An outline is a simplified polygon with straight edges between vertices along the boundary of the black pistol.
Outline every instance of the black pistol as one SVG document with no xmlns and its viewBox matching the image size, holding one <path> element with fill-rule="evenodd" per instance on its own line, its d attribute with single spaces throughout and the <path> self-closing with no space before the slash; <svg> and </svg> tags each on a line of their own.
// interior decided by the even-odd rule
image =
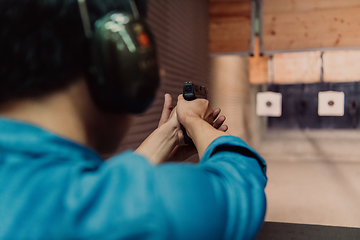
<svg viewBox="0 0 360 240">
<path fill-rule="evenodd" d="M 207 99 L 207 96 L 208 90 L 206 87 L 193 84 L 192 82 L 185 82 L 183 88 L 183 96 L 185 100 L 190 101 L 194 100 L 198 98 L 202 98 Z M 188 136 L 184 127 L 181 128 L 183 128 L 184 140 L 185 144 L 193 144 L 193 143 L 192 139 Z"/>
</svg>

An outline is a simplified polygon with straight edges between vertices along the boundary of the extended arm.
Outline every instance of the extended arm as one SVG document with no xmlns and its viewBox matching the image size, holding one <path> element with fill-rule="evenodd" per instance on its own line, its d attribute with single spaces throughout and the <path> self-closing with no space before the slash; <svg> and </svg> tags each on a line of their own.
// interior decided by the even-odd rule
<svg viewBox="0 0 360 240">
<path fill-rule="evenodd" d="M 187 165 L 166 164 L 159 166 L 156 170 L 156 188 L 166 210 L 166 214 L 170 217 L 169 224 L 175 226 L 172 239 L 253 239 L 262 225 L 266 210 L 266 200 L 264 189 L 266 184 L 265 165 L 264 161 L 240 139 L 232 136 L 223 136 L 213 141 L 205 151 L 201 160 L 197 166 Z"/>
</svg>

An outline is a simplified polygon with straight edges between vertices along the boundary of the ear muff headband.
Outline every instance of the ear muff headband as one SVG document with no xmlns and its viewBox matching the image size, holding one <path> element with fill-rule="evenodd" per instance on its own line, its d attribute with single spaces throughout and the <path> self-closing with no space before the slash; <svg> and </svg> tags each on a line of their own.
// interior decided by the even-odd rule
<svg viewBox="0 0 360 240">
<path fill-rule="evenodd" d="M 81 17 L 84 29 L 85 35 L 87 38 L 91 38 L 92 36 L 92 32 L 90 20 L 86 4 L 85 0 L 78 0 L 78 3 Z"/>
<path fill-rule="evenodd" d="M 88 12 L 85 0 L 78 0 L 79 7 L 85 34 L 89 41 L 89 45 L 90 57 L 88 65 L 89 67 L 87 77 L 89 88 L 95 102 L 101 109 L 112 112 L 121 113 L 140 113 L 146 110 L 151 104 L 155 96 L 159 83 L 158 65 L 157 65 L 155 45 L 151 32 L 145 22 L 139 16 L 135 3 L 130 1 L 132 13 L 127 13 L 119 11 L 112 11 L 96 21 L 94 27 L 94 32 L 92 29 Z"/>
</svg>

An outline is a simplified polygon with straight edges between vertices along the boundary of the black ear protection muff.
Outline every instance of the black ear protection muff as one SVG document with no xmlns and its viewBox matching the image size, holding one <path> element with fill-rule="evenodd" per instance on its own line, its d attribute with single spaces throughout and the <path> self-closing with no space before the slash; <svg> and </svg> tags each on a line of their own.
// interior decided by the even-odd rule
<svg viewBox="0 0 360 240">
<path fill-rule="evenodd" d="M 146 110 L 154 100 L 159 83 L 159 76 L 155 45 L 151 32 L 145 21 L 141 19 L 138 13 L 136 3 L 132 0 L 128 0 L 132 10 L 132 13 L 117 11 L 110 12 L 95 22 L 94 26 L 91 25 L 85 0 L 78 0 L 82 20 L 86 36 L 89 41 L 89 50 L 91 54 L 88 65 L 88 74 L 87 78 L 89 87 L 95 103 L 102 109 L 106 111 L 118 113 L 140 113 Z"/>
</svg>

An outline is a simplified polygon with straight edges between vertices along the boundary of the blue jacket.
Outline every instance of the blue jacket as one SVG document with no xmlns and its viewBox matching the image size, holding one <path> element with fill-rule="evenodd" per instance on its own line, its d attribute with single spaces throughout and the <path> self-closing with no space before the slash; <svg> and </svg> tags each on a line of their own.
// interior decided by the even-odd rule
<svg viewBox="0 0 360 240">
<path fill-rule="evenodd" d="M 93 151 L 85 147 L 55 135 L 36 126 L 4 119 L 0 119 L 0 239 L 178 239 L 253 239 L 262 225 L 266 209 L 266 201 L 264 190 L 267 181 L 265 161 L 239 138 L 228 136 L 218 138 L 208 147 L 198 165 L 172 163 L 155 166 L 149 163 L 145 158 L 130 151 L 118 155 L 105 162 Z"/>
</svg>

